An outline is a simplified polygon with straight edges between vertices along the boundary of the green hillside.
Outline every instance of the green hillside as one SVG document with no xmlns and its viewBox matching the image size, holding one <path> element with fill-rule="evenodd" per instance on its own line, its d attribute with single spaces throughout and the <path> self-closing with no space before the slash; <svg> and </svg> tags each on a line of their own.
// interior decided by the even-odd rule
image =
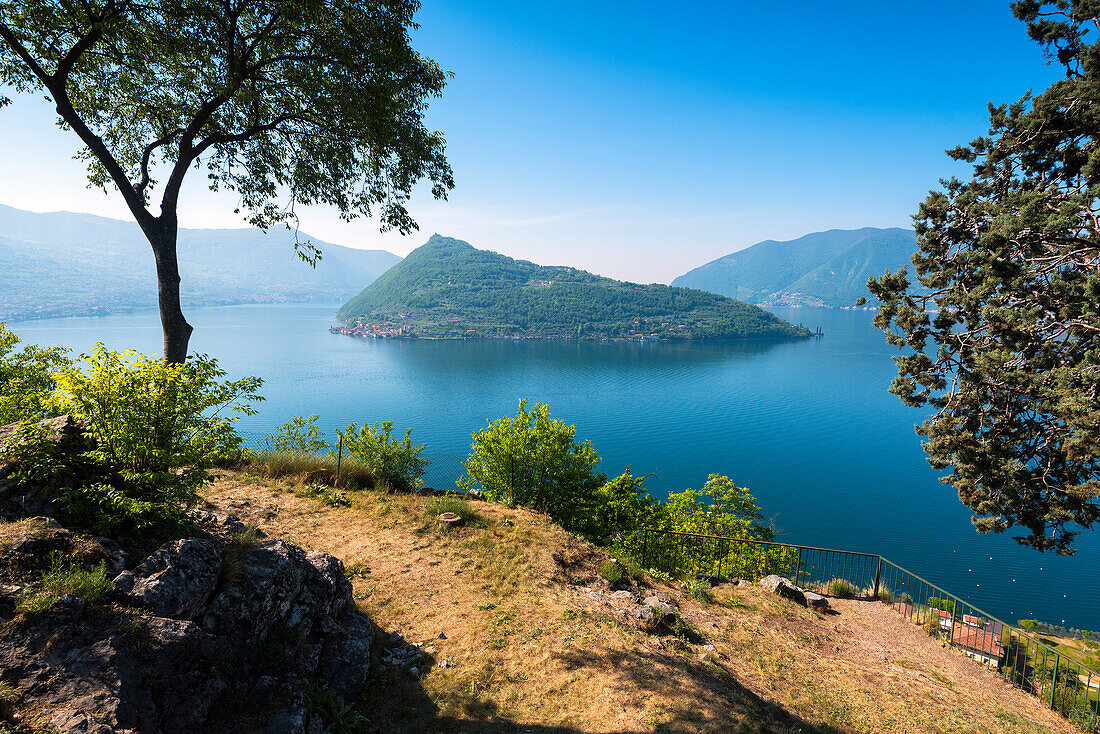
<svg viewBox="0 0 1100 734">
<path fill-rule="evenodd" d="M 379 336 L 461 337 L 466 336 L 573 338 L 627 338 L 698 339 L 808 336 L 808 332 L 754 306 L 706 292 L 655 284 L 647 285 L 618 281 L 568 267 L 546 267 L 477 249 L 459 240 L 436 235 L 343 306 L 337 317 L 348 325 L 345 332 Z"/>
<path fill-rule="evenodd" d="M 910 264 L 911 255 L 916 251 L 914 231 L 898 228 L 863 228 L 856 230 L 833 230 L 810 234 L 795 240 L 781 242 L 768 240 L 710 262 L 675 279 L 673 286 L 697 288 L 762 305 L 851 306 L 860 296 L 865 296 L 868 277 L 882 275 L 885 270 L 896 270 Z"/>
</svg>

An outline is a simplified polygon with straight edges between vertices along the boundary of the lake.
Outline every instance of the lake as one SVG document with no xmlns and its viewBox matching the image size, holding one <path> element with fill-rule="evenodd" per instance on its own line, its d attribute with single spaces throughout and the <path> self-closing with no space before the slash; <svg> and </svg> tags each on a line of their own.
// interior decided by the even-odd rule
<svg viewBox="0 0 1100 734">
<path fill-rule="evenodd" d="M 326 428 L 386 419 L 413 430 L 413 437 L 435 461 L 427 480 L 437 488 L 453 485 L 473 432 L 489 420 L 515 411 L 519 398 L 551 404 L 553 416 L 576 424 L 578 437 L 591 440 L 603 458 L 602 469 L 611 477 L 628 467 L 636 474 L 654 474 L 647 484 L 655 495 L 702 485 L 710 473 L 725 474 L 751 489 L 783 541 L 878 553 L 1004 619 L 1033 618 L 1074 627 L 1099 629 L 1100 532 L 1078 537 L 1076 557 L 1060 557 L 1019 547 L 1009 535 L 977 535 L 952 488 L 942 485 L 926 462 L 913 426 L 922 416 L 886 391 L 895 371 L 891 349 L 871 326 L 869 312 L 814 309 L 772 309 L 784 319 L 825 330 L 824 338 L 793 342 L 669 343 L 586 343 L 485 340 L 457 341 L 371 341 L 328 333 L 336 306 L 260 306 L 192 309 L 187 316 L 196 328 L 191 350 L 213 354 L 234 375 L 262 375 L 267 399 L 256 416 L 241 420 L 240 428 L 254 438 L 296 415 L 318 414 Z M 22 322 L 9 325 L 27 341 L 85 350 L 95 341 L 155 354 L 160 352 L 160 326 L 154 312 Z"/>
</svg>

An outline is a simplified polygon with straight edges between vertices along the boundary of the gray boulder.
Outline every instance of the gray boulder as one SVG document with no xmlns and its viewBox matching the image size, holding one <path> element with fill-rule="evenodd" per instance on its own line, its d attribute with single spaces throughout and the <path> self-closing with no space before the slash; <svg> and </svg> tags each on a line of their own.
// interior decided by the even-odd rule
<svg viewBox="0 0 1100 734">
<path fill-rule="evenodd" d="M 221 572 L 222 555 L 217 545 L 209 540 L 191 538 L 165 543 L 135 569 L 121 573 L 114 580 L 115 591 L 126 601 L 145 607 L 159 617 L 190 618 L 198 612 L 213 593 Z"/>
<path fill-rule="evenodd" d="M 827 598 L 815 592 L 803 591 L 806 603 L 809 608 L 823 611 L 829 609 L 829 602 Z"/>
<path fill-rule="evenodd" d="M 199 613 L 197 619 L 204 628 L 216 635 L 239 634 L 250 643 L 263 640 L 277 620 L 285 619 L 294 603 L 306 572 L 307 563 L 303 549 L 280 539 L 271 539 L 258 544 L 246 551 L 239 579 L 231 586 L 217 593 Z"/>
<path fill-rule="evenodd" d="M 676 613 L 676 609 L 671 604 L 667 594 L 664 593 L 665 599 L 660 598 L 663 595 L 656 595 L 648 597 L 644 600 L 644 604 L 653 610 L 657 618 L 658 623 L 667 621 L 674 617 Z"/>
<path fill-rule="evenodd" d="M 807 602 L 803 590 L 792 583 L 789 579 L 775 575 L 769 575 L 759 581 L 759 585 L 768 591 L 776 594 L 806 607 Z"/>
</svg>

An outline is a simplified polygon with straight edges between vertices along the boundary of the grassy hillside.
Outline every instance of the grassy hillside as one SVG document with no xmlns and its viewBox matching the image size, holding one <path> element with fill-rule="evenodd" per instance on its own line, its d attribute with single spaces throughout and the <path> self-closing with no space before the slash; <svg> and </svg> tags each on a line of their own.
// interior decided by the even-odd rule
<svg viewBox="0 0 1100 734">
<path fill-rule="evenodd" d="M 136 224 L 96 216 L 66 213 L 36 214 L 0 205 L 0 308 L 0 320 L 155 307 L 157 300 L 153 256 Z M 300 261 L 293 251 L 293 234 L 286 230 L 262 231 L 255 229 L 179 230 L 181 296 L 185 306 L 262 302 L 340 301 L 347 298 L 401 259 L 381 250 L 359 250 L 313 240 L 325 255 L 315 270 Z"/>
<path fill-rule="evenodd" d="M 763 305 L 849 306 L 866 294 L 867 277 L 880 275 L 887 269 L 893 271 L 910 264 L 910 258 L 916 248 L 914 231 L 897 228 L 886 229 L 864 228 L 857 230 L 834 230 L 810 234 L 796 240 L 781 242 L 768 240 L 710 262 L 675 279 L 672 285 L 697 288 Z"/>
<path fill-rule="evenodd" d="M 494 734 L 529 731 L 538 734 L 677 732 L 801 732 L 805 734 L 939 732 L 1030 734 L 1077 731 L 1036 698 L 1012 686 L 953 649 L 943 647 L 888 606 L 867 600 L 831 599 L 836 615 L 809 611 L 756 588 L 717 587 L 713 604 L 687 597 L 679 583 L 646 582 L 655 592 L 668 592 L 680 613 L 700 634 L 694 641 L 646 634 L 632 627 L 589 591 L 608 589 L 598 570 L 608 555 L 531 511 L 482 502 L 470 502 L 471 520 L 463 527 L 442 531 L 434 520 L 439 507 L 435 498 L 371 491 L 349 492 L 350 506 L 334 508 L 295 493 L 301 480 L 263 481 L 245 474 L 225 473 L 205 495 L 211 505 L 305 547 L 333 553 L 345 562 L 359 606 L 387 633 L 407 644 L 419 644 L 428 658 L 416 678 L 396 669 L 380 674 L 373 695 L 360 703 L 373 723 L 369 731 Z"/>
<path fill-rule="evenodd" d="M 353 325 L 361 320 L 365 331 L 396 327 L 417 336 L 521 336 L 583 338 L 636 338 L 640 336 L 686 339 L 804 336 L 808 333 L 755 306 L 697 290 L 621 282 L 569 267 L 546 267 L 477 249 L 462 241 L 436 235 L 352 299 L 339 312 L 340 319 Z"/>
</svg>

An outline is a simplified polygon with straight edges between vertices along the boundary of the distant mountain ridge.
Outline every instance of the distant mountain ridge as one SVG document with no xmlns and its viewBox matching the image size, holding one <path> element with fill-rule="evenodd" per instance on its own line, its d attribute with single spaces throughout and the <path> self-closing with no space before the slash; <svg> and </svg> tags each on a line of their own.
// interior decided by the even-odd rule
<svg viewBox="0 0 1100 734">
<path fill-rule="evenodd" d="M 341 307 L 337 317 L 349 325 L 343 331 L 361 336 L 480 337 L 617 339 L 688 339 L 809 336 L 808 332 L 757 307 L 703 291 L 653 284 L 647 285 L 618 281 L 569 267 L 543 266 L 476 248 L 461 240 L 435 235 Z"/>
<path fill-rule="evenodd" d="M 717 259 L 674 279 L 671 285 L 701 289 L 760 305 L 817 306 L 841 307 L 854 305 L 858 298 L 868 295 L 866 285 L 868 278 L 910 265 L 910 258 L 917 248 L 914 231 L 900 228 L 867 228 L 853 230 L 832 230 L 810 234 L 788 241 L 767 240 Z"/>
<path fill-rule="evenodd" d="M 157 306 L 154 257 L 136 223 L 89 215 L 61 212 L 36 214 L 0 204 L 0 320 L 86 314 Z M 185 307 L 247 303 L 307 302 L 344 301 L 401 259 L 384 250 L 359 250 L 316 240 L 302 233 L 299 239 L 312 241 L 324 253 L 315 270 L 299 260 L 293 249 L 294 233 L 283 229 L 266 232 L 256 229 L 180 229 L 179 234 L 181 297 Z"/>
</svg>

